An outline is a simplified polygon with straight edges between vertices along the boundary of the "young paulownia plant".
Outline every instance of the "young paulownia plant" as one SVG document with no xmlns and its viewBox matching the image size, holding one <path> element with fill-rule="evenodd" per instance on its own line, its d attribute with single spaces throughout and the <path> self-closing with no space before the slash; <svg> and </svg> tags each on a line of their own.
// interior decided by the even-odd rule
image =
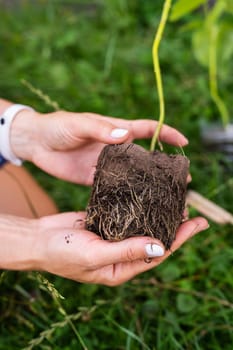
<svg viewBox="0 0 233 350">
<path fill-rule="evenodd" d="M 210 121 L 203 114 L 200 120 L 201 132 L 201 138 L 206 147 L 206 150 L 219 152 L 225 156 L 224 158 L 229 160 L 229 166 L 233 159 L 233 122 L 224 95 L 225 84 L 231 75 L 231 67 L 233 52 L 233 28 L 232 24 L 233 8 L 233 0 L 199 0 L 193 1 L 181 0 L 177 0 L 173 7 L 170 18 L 171 21 L 182 20 L 182 31 L 186 30 L 191 34 L 192 50 L 196 61 L 208 72 L 209 89 L 210 95 L 216 107 Z M 208 107 L 208 115 L 210 109 Z"/>
<path fill-rule="evenodd" d="M 158 49 L 171 5 L 171 0 L 165 0 L 160 22 L 153 44 L 153 60 L 159 98 L 160 112 L 159 122 L 152 139 L 150 151 L 146 150 L 140 146 L 135 144 L 108 145 L 104 147 L 99 157 L 96 169 L 92 191 L 87 209 L 86 228 L 106 239 L 114 241 L 136 236 L 149 235 L 162 241 L 166 249 L 170 249 L 171 245 L 175 238 L 177 229 L 182 222 L 186 193 L 186 184 L 189 168 L 189 160 L 182 155 L 168 155 L 161 151 L 155 151 L 155 146 L 159 138 L 160 131 L 164 121 L 165 109 L 161 75 L 158 56 Z"/>
</svg>

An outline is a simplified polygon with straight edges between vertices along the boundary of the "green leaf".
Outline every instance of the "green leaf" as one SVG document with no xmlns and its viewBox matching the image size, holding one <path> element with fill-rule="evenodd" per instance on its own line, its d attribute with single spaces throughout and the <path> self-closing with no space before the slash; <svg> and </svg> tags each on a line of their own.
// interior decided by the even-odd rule
<svg viewBox="0 0 233 350">
<path fill-rule="evenodd" d="M 209 61 L 209 33 L 207 29 L 205 27 L 194 32 L 192 38 L 192 42 L 194 54 L 195 57 L 200 64 L 205 67 L 208 67 Z"/>
<path fill-rule="evenodd" d="M 225 0 L 227 5 L 227 11 L 228 13 L 233 14 L 233 1 L 231 0 Z"/>
<path fill-rule="evenodd" d="M 195 299 L 192 295 L 188 295 L 183 293 L 179 293 L 181 294 L 178 294 L 176 302 L 178 310 L 183 313 L 188 313 L 195 309 L 197 305 L 197 301 Z"/>
<path fill-rule="evenodd" d="M 221 59 L 222 63 L 225 63 L 230 60 L 233 54 L 233 27 L 232 23 L 228 22 L 229 23 L 226 22 L 222 23 L 221 23 L 219 27 L 218 44 L 219 58 Z"/>
<path fill-rule="evenodd" d="M 165 266 L 162 271 L 162 275 L 161 277 L 164 283 L 165 282 L 170 282 L 175 280 L 179 278 L 181 274 L 181 270 L 178 266 L 169 264 Z"/>
<path fill-rule="evenodd" d="M 194 10 L 207 1 L 205 0 L 194 0 L 190 1 L 186 0 L 178 0 L 173 6 L 171 13 L 170 19 L 171 21 L 175 21 L 181 18 Z"/>
<path fill-rule="evenodd" d="M 225 11 L 227 7 L 226 2 L 223 0 L 218 0 L 213 7 L 208 13 L 206 20 L 206 23 L 209 25 L 213 25 L 213 24 L 218 22 L 218 21 Z"/>
<path fill-rule="evenodd" d="M 231 23 L 224 22 L 216 25 L 215 26 L 218 31 L 217 48 L 217 58 L 218 74 L 223 75 L 227 74 L 229 67 L 229 63 L 233 55 L 233 27 Z M 208 67 L 209 63 L 209 55 L 210 35 L 210 31 L 213 25 L 210 27 L 203 27 L 198 30 L 194 31 L 192 37 L 192 43 L 194 55 L 198 62 L 204 67 Z"/>
<path fill-rule="evenodd" d="M 197 30 L 203 26 L 203 21 L 199 20 L 200 19 L 196 19 L 194 20 L 190 20 L 190 21 L 185 23 L 181 25 L 180 30 L 182 32 L 193 32 Z"/>
<path fill-rule="evenodd" d="M 137 342 L 144 348 L 142 349 L 151 350 L 147 344 L 136 334 L 130 330 L 122 326 L 114 320 L 109 317 L 106 318 L 117 327 L 129 337 L 137 341 Z"/>
</svg>

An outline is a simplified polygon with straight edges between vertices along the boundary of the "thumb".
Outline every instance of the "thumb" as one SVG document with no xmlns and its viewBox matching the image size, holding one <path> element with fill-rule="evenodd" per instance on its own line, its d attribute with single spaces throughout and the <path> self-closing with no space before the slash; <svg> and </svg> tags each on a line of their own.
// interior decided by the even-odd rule
<svg viewBox="0 0 233 350">
<path fill-rule="evenodd" d="M 124 128 L 118 127 L 112 123 L 108 121 L 101 118 L 98 115 L 86 113 L 77 115 L 73 115 L 73 131 L 76 137 L 83 139 L 90 139 L 98 141 L 104 143 L 108 144 L 121 143 L 127 140 L 130 134 L 129 130 Z"/>
<path fill-rule="evenodd" d="M 97 250 L 101 265 L 108 265 L 120 263 L 130 262 L 141 259 L 160 257 L 165 254 L 165 250 L 162 244 L 159 240 L 155 240 L 149 237 L 134 237 L 119 242 L 99 241 L 99 246 Z M 98 263 L 98 261 L 95 262 Z"/>
</svg>

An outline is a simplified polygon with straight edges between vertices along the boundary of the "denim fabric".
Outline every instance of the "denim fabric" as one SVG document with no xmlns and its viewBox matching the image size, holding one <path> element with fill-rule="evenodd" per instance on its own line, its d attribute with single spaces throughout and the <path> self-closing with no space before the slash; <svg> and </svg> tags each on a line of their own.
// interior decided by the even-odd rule
<svg viewBox="0 0 233 350">
<path fill-rule="evenodd" d="M 0 153 L 0 169 L 7 161 Z"/>
</svg>

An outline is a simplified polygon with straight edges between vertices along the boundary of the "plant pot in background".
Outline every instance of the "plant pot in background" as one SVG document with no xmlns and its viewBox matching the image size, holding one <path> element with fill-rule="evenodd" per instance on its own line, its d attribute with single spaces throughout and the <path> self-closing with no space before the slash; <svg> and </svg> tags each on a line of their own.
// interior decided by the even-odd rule
<svg viewBox="0 0 233 350">
<path fill-rule="evenodd" d="M 208 150 L 213 151 L 220 152 L 224 154 L 228 160 L 233 161 L 233 123 L 231 123 L 224 127 L 221 125 L 217 124 L 207 125 L 202 126 L 201 131 L 201 136 L 203 143 L 207 148 Z"/>
</svg>

